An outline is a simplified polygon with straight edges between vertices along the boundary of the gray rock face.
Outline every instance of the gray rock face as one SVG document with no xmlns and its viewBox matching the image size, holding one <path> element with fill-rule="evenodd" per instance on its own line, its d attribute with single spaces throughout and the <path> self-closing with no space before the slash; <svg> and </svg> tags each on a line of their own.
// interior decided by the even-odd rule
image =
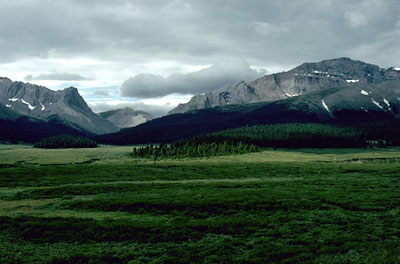
<svg viewBox="0 0 400 264">
<path fill-rule="evenodd" d="M 175 109 L 171 110 L 168 114 L 182 113 L 193 110 L 229 104 L 246 104 L 256 102 L 264 102 L 280 100 L 324 89 L 344 86 L 349 85 L 370 84 L 374 84 L 392 80 L 400 80 L 400 72 L 394 68 L 384 69 L 380 69 L 378 66 L 359 61 L 355 61 L 348 58 L 337 58 L 339 59 L 326 60 L 316 63 L 305 63 L 287 72 L 278 73 L 264 76 L 250 83 L 240 82 L 234 85 L 224 87 L 217 90 L 211 91 L 203 95 L 195 95 L 188 103 L 178 105 Z"/>
<path fill-rule="evenodd" d="M 137 111 L 131 108 L 127 107 L 126 108 L 108 111 L 106 112 L 99 113 L 101 117 L 102 116 L 119 128 L 123 128 L 134 127 L 141 124 L 146 122 L 155 118 L 156 117 L 151 114 L 143 111 Z"/>
<path fill-rule="evenodd" d="M 76 128 L 85 130 L 95 134 L 102 134 L 115 132 L 119 129 L 107 120 L 96 114 L 90 109 L 84 100 L 79 94 L 77 89 L 72 87 L 57 91 L 53 91 L 45 87 L 21 82 L 13 82 L 7 78 L 0 78 L 0 103 L 13 110 L 23 115 L 34 117 L 45 121 L 52 119 L 57 118 L 69 123 Z"/>
<path fill-rule="evenodd" d="M 169 114 L 182 113 L 194 110 L 207 108 L 224 105 L 233 104 L 245 104 L 255 102 L 259 102 L 260 100 L 253 87 L 247 84 L 243 81 L 231 86 L 227 86 L 207 93 L 203 95 L 194 95 L 189 102 L 185 104 L 181 104 L 176 108 L 170 111 Z"/>
<path fill-rule="evenodd" d="M 269 108 L 278 107 L 281 113 L 291 111 L 306 113 L 313 113 L 318 117 L 319 121 L 329 120 L 351 120 L 357 122 L 361 122 L 368 119 L 376 121 L 386 121 L 400 118 L 400 80 L 395 81 L 389 81 L 376 84 L 369 84 L 357 85 L 325 90 L 271 103 Z"/>
</svg>

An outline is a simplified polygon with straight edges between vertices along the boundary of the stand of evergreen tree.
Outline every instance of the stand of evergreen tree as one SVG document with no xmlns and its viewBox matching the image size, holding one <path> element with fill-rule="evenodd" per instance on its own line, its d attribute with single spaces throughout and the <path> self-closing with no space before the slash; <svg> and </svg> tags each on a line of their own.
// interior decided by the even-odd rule
<svg viewBox="0 0 400 264">
<path fill-rule="evenodd" d="M 367 136 L 359 129 L 309 123 L 307 124 L 289 124 L 267 125 L 245 127 L 227 130 L 220 132 L 201 136 L 197 138 L 197 141 L 204 143 L 225 141 L 230 142 L 240 141 L 246 144 L 253 144 L 260 147 L 285 148 L 355 148 L 367 146 Z"/>
<path fill-rule="evenodd" d="M 256 152 L 262 149 L 253 144 L 246 144 L 242 142 L 219 142 L 205 143 L 197 142 L 196 139 L 192 139 L 193 140 L 180 141 L 173 143 L 169 145 L 165 144 L 155 145 L 149 145 L 142 147 L 133 149 L 133 156 L 138 157 L 151 158 L 155 159 L 170 158 L 199 157 L 207 157 L 224 155 L 241 154 L 251 152 Z"/>
<path fill-rule="evenodd" d="M 312 124 L 281 124 L 277 125 L 267 125 L 237 128 L 195 137 L 191 139 L 177 141 L 169 145 L 163 144 L 158 146 L 150 145 L 133 149 L 133 155 L 137 157 L 151 158 L 156 159 L 162 158 L 203 157 L 237 154 L 259 151 L 263 148 L 353 148 L 367 147 L 367 138 L 362 132 L 354 128 L 345 128 L 328 125 Z"/>
<path fill-rule="evenodd" d="M 97 147 L 97 143 L 94 140 L 84 137 L 69 135 L 56 135 L 58 136 L 49 137 L 42 140 L 34 144 L 34 147 L 39 148 L 53 148 L 51 149 L 58 148 L 93 148 Z"/>
<path fill-rule="evenodd" d="M 134 148 L 133 155 L 138 157 L 153 158 L 196 157 L 204 157 L 237 154 L 259 151 L 263 148 L 356 148 L 372 146 L 383 147 L 400 145 L 399 124 L 369 124 L 365 126 L 354 125 L 350 127 L 316 124 L 311 123 L 303 124 L 293 124 L 261 125 L 231 129 L 215 133 L 207 134 L 184 140 L 177 141 L 169 145 L 163 144 L 158 146 L 150 145 L 138 148 Z"/>
</svg>

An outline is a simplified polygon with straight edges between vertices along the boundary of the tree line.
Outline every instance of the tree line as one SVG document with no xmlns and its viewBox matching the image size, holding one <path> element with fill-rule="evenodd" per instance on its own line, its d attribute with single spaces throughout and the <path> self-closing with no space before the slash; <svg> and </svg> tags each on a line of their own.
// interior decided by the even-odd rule
<svg viewBox="0 0 400 264">
<path fill-rule="evenodd" d="M 97 147 L 97 142 L 89 138 L 78 136 L 71 135 L 67 135 L 63 134 L 65 135 L 59 135 L 45 138 L 40 141 L 35 143 L 33 147 L 40 148 L 50 148 L 54 149 L 55 148 L 93 148 Z"/>
<path fill-rule="evenodd" d="M 261 147 L 284 148 L 350 148 L 365 147 L 367 144 L 366 137 L 361 130 L 353 128 L 335 126 L 310 123 L 306 124 L 299 124 L 294 123 L 290 124 L 261 125 L 231 129 L 198 137 L 196 140 L 205 143 L 219 141 L 226 141 L 231 142 L 240 141 L 247 144 L 253 144 Z"/>
<path fill-rule="evenodd" d="M 133 156 L 137 157 L 154 158 L 193 157 L 206 157 L 224 155 L 239 154 L 259 151 L 267 147 L 278 148 L 348 148 L 367 147 L 367 141 L 365 135 L 359 130 L 352 128 L 335 127 L 330 125 L 310 124 L 280 124 L 278 125 L 266 125 L 246 127 L 225 130 L 225 131 L 198 136 L 191 139 L 181 140 L 175 142 L 171 144 L 149 145 L 133 149 Z"/>
<path fill-rule="evenodd" d="M 195 139 L 190 140 L 180 141 L 171 144 L 149 145 L 133 149 L 133 156 L 138 157 L 151 158 L 155 159 L 164 158 L 174 158 L 197 157 L 206 157 L 226 155 L 241 154 L 251 152 L 256 152 L 261 150 L 261 148 L 253 144 L 247 144 L 239 141 L 237 142 L 217 142 L 205 143 L 199 142 Z"/>
</svg>

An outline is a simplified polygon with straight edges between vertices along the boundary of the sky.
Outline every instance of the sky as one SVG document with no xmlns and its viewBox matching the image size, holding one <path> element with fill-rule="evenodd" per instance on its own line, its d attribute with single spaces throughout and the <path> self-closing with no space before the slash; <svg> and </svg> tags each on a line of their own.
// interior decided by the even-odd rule
<svg viewBox="0 0 400 264">
<path fill-rule="evenodd" d="M 143 110 L 159 116 L 163 115 L 180 103 L 186 103 L 194 94 L 201 94 L 241 80 L 250 81 L 267 74 L 289 70 L 305 62 L 313 62 L 341 57 L 347 57 L 378 65 L 383 68 L 400 67 L 400 0 L 257 0 L 168 0 L 112 0 L 0 0 L 0 76 L 45 86 L 56 91 L 71 86 L 76 87 L 92 109 L 97 112 L 129 106 L 139 110 Z"/>
</svg>

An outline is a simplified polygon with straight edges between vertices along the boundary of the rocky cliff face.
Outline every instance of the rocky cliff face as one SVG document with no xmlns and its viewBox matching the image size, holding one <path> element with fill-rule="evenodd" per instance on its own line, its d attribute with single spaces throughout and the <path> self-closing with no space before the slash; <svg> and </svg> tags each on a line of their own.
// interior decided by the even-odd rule
<svg viewBox="0 0 400 264">
<path fill-rule="evenodd" d="M 123 109 L 121 109 L 113 110 L 105 112 L 99 113 L 101 117 L 102 116 L 119 128 L 123 128 L 134 127 L 136 126 L 144 123 L 155 118 L 156 117 L 151 114 L 143 111 L 137 111 L 131 108 L 127 107 Z"/>
<path fill-rule="evenodd" d="M 370 84 L 350 85 L 343 87 L 323 90 L 301 96 L 291 98 L 274 102 L 260 110 L 263 114 L 259 116 L 261 120 L 267 120 L 271 119 L 271 112 L 280 113 L 281 117 L 286 114 L 289 119 L 291 114 L 299 113 L 306 115 L 313 116 L 316 122 L 324 122 L 329 120 L 333 122 L 356 122 L 371 121 L 376 122 L 394 120 L 400 118 L 400 80 L 395 81 L 389 81 L 376 84 Z M 284 121 L 280 117 L 279 122 Z"/>
<path fill-rule="evenodd" d="M 392 80 L 400 80 L 400 71 L 395 68 L 381 69 L 378 66 L 359 61 L 352 60 L 348 58 L 340 58 L 338 59 L 326 60 L 316 63 L 305 63 L 287 72 L 278 73 L 264 76 L 250 83 L 240 82 L 234 85 L 224 87 L 217 90 L 211 91 L 203 95 L 196 95 L 187 104 L 181 104 L 177 107 L 169 112 L 171 114 L 182 113 L 193 110 L 230 104 L 246 104 L 256 102 L 264 102 L 280 100 L 324 89 L 344 86 L 349 85 L 374 84 Z"/>
<path fill-rule="evenodd" d="M 0 78 L 0 103 L 20 114 L 37 118 L 46 121 L 54 119 L 59 119 L 70 124 L 73 127 L 88 131 L 95 134 L 102 134 L 115 132 L 119 129 L 107 120 L 96 114 L 90 109 L 84 100 L 80 95 L 77 89 L 72 87 L 57 91 L 53 91 L 45 87 L 34 85 L 29 83 L 17 82 L 13 82 L 7 78 Z"/>
</svg>

